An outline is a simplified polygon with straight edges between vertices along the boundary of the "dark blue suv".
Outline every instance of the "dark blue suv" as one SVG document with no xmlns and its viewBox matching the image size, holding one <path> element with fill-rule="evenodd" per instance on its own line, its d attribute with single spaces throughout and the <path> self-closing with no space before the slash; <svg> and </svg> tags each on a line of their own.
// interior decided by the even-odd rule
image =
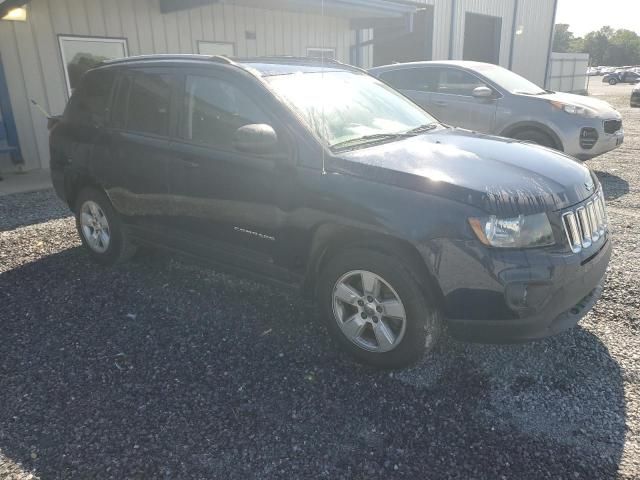
<svg viewBox="0 0 640 480">
<path fill-rule="evenodd" d="M 600 183 L 589 169 L 567 156 L 550 149 L 447 127 L 401 94 L 362 71 L 337 63 L 293 58 L 238 60 L 200 56 L 151 56 L 109 62 L 90 70 L 74 93 L 63 116 L 51 124 L 52 178 L 57 191 L 75 213 L 79 234 L 90 256 L 104 265 L 129 259 L 141 245 L 157 245 L 198 255 L 221 266 L 298 289 L 316 301 L 332 337 L 357 359 L 381 367 L 399 367 L 414 361 L 434 345 L 445 326 L 457 337 L 478 341 L 521 341 L 544 337 L 575 325 L 598 298 L 612 248 Z"/>
</svg>

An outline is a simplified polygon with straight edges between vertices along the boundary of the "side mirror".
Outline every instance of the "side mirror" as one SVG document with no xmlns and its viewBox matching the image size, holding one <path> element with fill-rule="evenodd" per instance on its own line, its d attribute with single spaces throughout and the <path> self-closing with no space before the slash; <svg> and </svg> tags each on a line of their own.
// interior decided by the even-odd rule
<svg viewBox="0 0 640 480">
<path fill-rule="evenodd" d="M 476 98 L 491 98 L 495 95 L 492 89 L 486 86 L 482 86 L 475 88 L 473 91 L 473 96 Z"/>
<path fill-rule="evenodd" d="M 50 132 L 53 129 L 60 123 L 62 119 L 62 115 L 57 115 L 55 116 L 51 116 L 47 117 L 47 127 Z"/>
<path fill-rule="evenodd" d="M 234 148 L 239 152 L 263 155 L 274 153 L 277 149 L 278 139 L 276 132 L 270 125 L 264 124 L 250 124 L 237 129 L 234 136 Z"/>
</svg>

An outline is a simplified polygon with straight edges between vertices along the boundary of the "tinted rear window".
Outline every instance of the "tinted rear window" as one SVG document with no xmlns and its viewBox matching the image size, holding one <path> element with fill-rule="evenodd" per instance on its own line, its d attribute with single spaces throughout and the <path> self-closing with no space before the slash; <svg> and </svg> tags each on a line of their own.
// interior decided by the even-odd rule
<svg viewBox="0 0 640 480">
<path fill-rule="evenodd" d="M 129 95 L 127 129 L 132 131 L 160 135 L 164 136 L 168 134 L 170 107 L 170 99 L 172 91 L 170 76 L 161 74 L 139 72 L 135 74 L 133 84 Z"/>
<path fill-rule="evenodd" d="M 72 122 L 93 125 L 104 125 L 108 117 L 110 101 L 115 78 L 115 72 L 108 70 L 89 71 L 85 76 L 81 86 L 74 94 L 69 104 L 66 114 L 68 119 Z"/>
<path fill-rule="evenodd" d="M 112 107 L 111 124 L 114 128 L 125 129 L 126 127 L 129 97 L 132 81 L 129 76 L 123 76 L 118 83 L 117 90 L 115 94 Z"/>
</svg>

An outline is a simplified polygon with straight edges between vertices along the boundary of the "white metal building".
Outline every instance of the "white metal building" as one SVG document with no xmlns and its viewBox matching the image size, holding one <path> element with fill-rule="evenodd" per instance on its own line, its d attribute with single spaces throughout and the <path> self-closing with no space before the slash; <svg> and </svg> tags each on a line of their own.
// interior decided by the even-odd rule
<svg viewBox="0 0 640 480">
<path fill-rule="evenodd" d="M 55 115 L 62 112 L 74 84 L 88 65 L 106 58 L 155 53 L 203 53 L 243 57 L 268 55 L 331 56 L 341 61 L 367 67 L 397 61 L 451 59 L 470 59 L 498 63 L 542 85 L 547 75 L 557 0 L 324 0 L 324 18 L 320 0 L 0 0 L 0 81 L 0 171 L 48 168 L 48 135 L 45 116 L 31 100 Z"/>
</svg>

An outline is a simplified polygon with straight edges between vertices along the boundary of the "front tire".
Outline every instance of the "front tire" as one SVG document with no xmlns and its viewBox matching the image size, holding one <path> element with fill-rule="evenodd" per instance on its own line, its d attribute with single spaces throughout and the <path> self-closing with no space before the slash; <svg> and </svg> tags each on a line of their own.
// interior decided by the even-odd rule
<svg viewBox="0 0 640 480">
<path fill-rule="evenodd" d="M 127 261 L 135 255 L 137 249 L 131 242 L 123 228 L 122 221 L 104 192 L 92 187 L 86 187 L 79 194 L 75 202 L 76 225 L 81 241 L 93 260 L 102 265 L 113 265 Z"/>
<path fill-rule="evenodd" d="M 372 250 L 353 249 L 342 252 L 331 259 L 322 272 L 319 285 L 318 297 L 330 335 L 343 349 L 358 361 L 380 368 L 400 368 L 415 363 L 428 351 L 432 350 L 440 337 L 442 329 L 442 321 L 431 295 L 425 292 L 411 269 L 404 261 Z"/>
<path fill-rule="evenodd" d="M 512 137 L 514 139 L 550 148 L 555 149 L 557 148 L 555 142 L 550 136 L 543 132 L 538 130 L 532 129 L 526 129 L 515 133 Z"/>
<path fill-rule="evenodd" d="M 608 84 L 612 86 L 617 84 L 618 82 L 615 78 L 611 78 L 610 80 L 609 78 Z"/>
</svg>

